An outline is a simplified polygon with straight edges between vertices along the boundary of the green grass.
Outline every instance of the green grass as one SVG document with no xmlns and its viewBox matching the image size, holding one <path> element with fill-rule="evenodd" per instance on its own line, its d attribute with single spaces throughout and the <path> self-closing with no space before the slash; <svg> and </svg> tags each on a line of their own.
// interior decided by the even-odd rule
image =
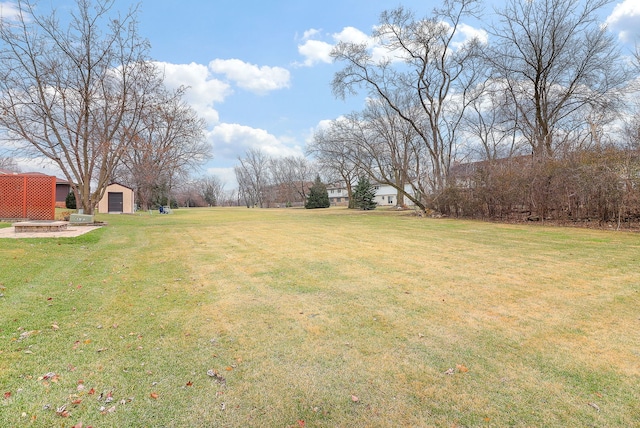
<svg viewBox="0 0 640 428">
<path fill-rule="evenodd" d="M 0 239 L 0 388 L 0 426 L 95 427 L 153 426 L 306 427 L 486 426 L 497 427 L 634 426 L 640 418 L 640 271 L 640 239 L 637 234 L 419 218 L 389 211 L 355 212 L 343 209 L 313 210 L 196 209 L 174 211 L 174 215 L 97 216 L 109 226 L 74 239 Z M 215 369 L 225 382 L 206 374 Z M 52 380 L 42 378 L 48 372 L 57 374 Z"/>
</svg>

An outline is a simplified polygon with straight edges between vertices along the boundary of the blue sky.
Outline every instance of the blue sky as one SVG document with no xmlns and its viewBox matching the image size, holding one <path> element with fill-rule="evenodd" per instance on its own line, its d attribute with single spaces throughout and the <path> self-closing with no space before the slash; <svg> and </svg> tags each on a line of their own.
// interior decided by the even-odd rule
<svg viewBox="0 0 640 428">
<path fill-rule="evenodd" d="M 416 12 L 416 16 L 425 16 L 441 2 L 418 0 L 203 0 L 141 0 L 139 16 L 139 31 L 151 44 L 151 56 L 164 68 L 168 86 L 188 85 L 187 101 L 208 121 L 208 138 L 212 145 L 214 157 L 199 174 L 215 174 L 227 183 L 227 190 L 236 186 L 232 168 L 249 148 L 258 148 L 273 156 L 303 155 L 305 146 L 319 123 L 362 108 L 364 99 L 356 97 L 345 101 L 334 98 L 330 85 L 333 75 L 341 65 L 329 62 L 328 51 L 339 40 L 360 40 L 370 33 L 381 12 L 401 5 Z M 635 41 L 640 41 L 640 0 L 621 0 L 604 9 L 602 19 L 609 19 L 609 27 L 631 47 Z M 491 18 L 492 7 L 500 4 L 500 0 L 491 0 L 485 3 L 485 20 L 468 22 L 470 30 L 480 32 Z M 116 9 L 124 10 L 138 2 L 127 0 L 116 0 Z M 71 0 L 40 0 L 55 5 L 69 4 Z"/>
<path fill-rule="evenodd" d="M 248 148 L 258 148 L 272 155 L 303 155 L 305 145 L 320 122 L 362 107 L 363 100 L 355 98 L 344 101 L 333 97 L 330 85 L 336 66 L 327 61 L 327 48 L 336 41 L 334 36 L 351 27 L 368 34 L 382 11 L 400 5 L 398 1 L 346 0 L 311 1 L 299 0 L 252 1 L 217 0 L 213 1 L 183 0 L 177 9 L 173 0 L 148 0 L 141 3 L 140 32 L 150 39 L 154 59 L 167 63 L 169 80 L 173 79 L 173 66 L 180 65 L 175 77 L 195 89 L 197 84 L 186 74 L 201 75 L 195 69 L 207 65 L 208 90 L 202 87 L 194 92 L 216 98 L 204 114 L 210 124 L 210 139 L 214 148 L 214 158 L 208 165 L 208 172 L 219 176 L 233 188 L 234 182 L 232 167 Z M 425 1 L 402 2 L 405 7 L 424 8 Z M 224 87 L 212 87 L 214 81 L 224 83 Z M 244 82 L 239 76 L 246 76 L 250 81 Z"/>
</svg>

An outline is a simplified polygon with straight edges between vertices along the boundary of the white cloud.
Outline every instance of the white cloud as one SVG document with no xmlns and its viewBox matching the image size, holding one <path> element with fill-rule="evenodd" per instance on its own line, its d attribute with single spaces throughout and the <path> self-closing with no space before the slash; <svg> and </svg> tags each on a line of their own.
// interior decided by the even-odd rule
<svg viewBox="0 0 640 428">
<path fill-rule="evenodd" d="M 321 30 L 315 29 L 308 29 L 310 30 L 306 30 L 303 34 L 303 39 L 306 40 L 310 39 L 312 37 L 321 32 Z"/>
<path fill-rule="evenodd" d="M 303 44 L 298 46 L 298 51 L 305 59 L 303 63 L 304 66 L 312 66 L 320 62 L 327 63 L 331 63 L 332 59 L 330 53 L 334 46 L 329 43 L 317 40 L 308 40 Z"/>
<path fill-rule="evenodd" d="M 343 117 L 344 116 L 340 116 L 340 117 L 334 120 L 332 119 L 328 119 L 320 120 L 312 131 L 311 133 L 312 135 L 317 131 L 322 131 L 327 130 L 331 127 L 332 123 L 339 119 Z"/>
<path fill-rule="evenodd" d="M 225 191 L 229 191 L 233 189 L 238 187 L 237 181 L 235 176 L 235 172 L 233 167 L 212 167 L 206 169 L 206 174 L 218 177 L 223 184 L 224 182 L 224 187 Z"/>
<path fill-rule="evenodd" d="M 259 67 L 253 64 L 247 63 L 238 59 L 230 59 L 226 60 L 220 59 L 215 59 L 209 63 L 209 68 L 212 72 L 225 75 L 227 79 L 234 82 L 240 87 L 257 94 L 264 94 L 271 91 L 290 87 L 290 74 L 288 70 L 280 67 L 273 67 L 265 66 Z"/>
<path fill-rule="evenodd" d="M 341 32 L 333 34 L 332 36 L 336 43 L 341 42 L 345 42 L 357 44 L 362 44 L 373 45 L 372 38 L 360 30 L 353 27 L 345 27 Z"/>
<path fill-rule="evenodd" d="M 341 42 L 357 43 L 359 44 L 363 43 L 369 46 L 375 45 L 370 37 L 361 31 L 353 27 L 345 27 L 340 32 L 332 34 L 328 37 L 332 38 L 333 43 L 317 40 L 322 37 L 321 31 L 314 29 L 310 29 L 304 32 L 303 39 L 304 43 L 298 45 L 298 52 L 305 58 L 303 62 L 295 64 L 309 67 L 321 63 L 332 63 L 333 59 L 331 58 L 330 54 L 335 45 Z M 314 36 L 316 39 L 312 39 Z"/>
<path fill-rule="evenodd" d="M 393 51 L 379 41 L 356 28 L 352 27 L 344 27 L 341 31 L 330 35 L 332 42 L 318 40 L 322 36 L 318 30 L 310 29 L 305 32 L 304 43 L 298 45 L 298 51 L 304 58 L 303 63 L 296 65 L 312 66 L 319 63 L 331 63 L 332 61 L 330 54 L 335 45 L 341 42 L 365 45 L 369 48 L 373 61 L 379 61 L 390 59 L 393 61 L 400 61 L 406 53 Z M 463 23 L 458 26 L 458 34 L 455 41 L 452 45 L 453 48 L 459 48 L 472 38 L 476 37 L 482 43 L 487 43 L 488 39 L 488 35 L 486 31 Z"/>
<path fill-rule="evenodd" d="M 164 73 L 165 79 L 165 84 L 170 88 L 176 88 L 182 85 L 189 87 L 185 95 L 185 101 L 189 103 L 208 123 L 212 125 L 219 122 L 219 115 L 213 104 L 223 102 L 226 97 L 232 94 L 231 87 L 226 83 L 212 77 L 207 67 L 203 65 L 194 63 L 184 64 L 158 63 L 158 65 Z"/>
<path fill-rule="evenodd" d="M 242 156 L 250 149 L 258 149 L 262 151 L 266 154 L 273 157 L 294 156 L 302 155 L 302 151 L 300 147 L 285 144 L 286 139 L 280 139 L 264 130 L 243 125 L 237 124 L 222 123 L 213 128 L 209 135 L 209 140 L 213 146 L 213 151 L 216 155 L 217 159 L 222 158 L 234 160 Z"/>
<path fill-rule="evenodd" d="M 637 41 L 640 37 L 640 2 L 637 0 L 625 0 L 616 5 L 611 14 L 606 18 L 606 23 L 611 30 L 618 32 L 618 36 L 621 41 L 627 43 L 631 43 Z"/>
<path fill-rule="evenodd" d="M 20 11 L 16 4 L 12 2 L 0 2 L 0 20 L 8 19 L 9 20 L 14 20 L 18 18 L 20 14 Z"/>
<path fill-rule="evenodd" d="M 32 158 L 28 157 L 13 157 L 14 160 L 18 166 L 21 172 L 38 172 L 49 175 L 55 176 L 59 178 L 65 179 L 64 175 L 56 163 L 50 159 L 45 157 L 36 157 Z"/>
<path fill-rule="evenodd" d="M 457 48 L 462 47 L 466 43 L 475 37 L 481 44 L 488 44 L 488 33 L 484 29 L 476 28 L 466 24 L 460 23 L 457 29 L 458 33 L 462 40 L 454 43 L 454 47 Z"/>
</svg>

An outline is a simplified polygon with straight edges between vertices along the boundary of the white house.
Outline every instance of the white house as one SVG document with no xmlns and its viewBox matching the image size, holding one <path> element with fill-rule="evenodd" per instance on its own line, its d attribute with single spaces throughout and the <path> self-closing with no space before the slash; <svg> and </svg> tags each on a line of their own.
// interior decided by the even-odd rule
<svg viewBox="0 0 640 428">
<path fill-rule="evenodd" d="M 349 199 L 346 187 L 343 183 L 334 183 L 326 186 L 329 198 L 330 204 L 333 206 L 348 206 Z"/>
<path fill-rule="evenodd" d="M 383 184 L 373 183 L 376 194 L 374 200 L 378 206 L 394 206 L 398 204 L 397 195 L 398 191 L 393 187 L 387 184 Z M 404 205 L 411 206 L 415 204 L 405 196 L 404 201 Z M 413 193 L 410 185 L 406 184 L 405 187 L 405 192 L 409 194 Z"/>
<path fill-rule="evenodd" d="M 376 192 L 374 201 L 376 202 L 378 206 L 393 206 L 397 205 L 397 190 L 390 185 L 384 184 L 372 183 Z M 348 196 L 346 186 L 342 183 L 338 183 L 336 184 L 328 185 L 327 188 L 329 198 L 331 205 L 338 206 L 348 206 Z M 415 204 L 406 197 L 404 199 L 404 204 L 408 206 L 412 206 Z M 410 194 L 412 191 L 411 186 L 407 184 L 405 187 L 405 191 Z M 355 189 L 356 184 L 352 185 L 352 190 Z"/>
</svg>

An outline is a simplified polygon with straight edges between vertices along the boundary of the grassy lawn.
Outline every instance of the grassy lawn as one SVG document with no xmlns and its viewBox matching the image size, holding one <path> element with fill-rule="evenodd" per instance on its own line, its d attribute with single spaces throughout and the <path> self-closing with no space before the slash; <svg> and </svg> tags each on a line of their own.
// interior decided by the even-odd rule
<svg viewBox="0 0 640 428">
<path fill-rule="evenodd" d="M 364 213 L 345 210 L 257 210 L 225 209 L 174 210 L 173 215 L 97 216 L 109 226 L 74 239 L 0 239 L 0 426 L 92 427 L 160 426 L 183 427 L 428 427 L 635 426 L 640 417 L 640 235 L 627 233 L 426 219 L 382 211 Z"/>
</svg>

